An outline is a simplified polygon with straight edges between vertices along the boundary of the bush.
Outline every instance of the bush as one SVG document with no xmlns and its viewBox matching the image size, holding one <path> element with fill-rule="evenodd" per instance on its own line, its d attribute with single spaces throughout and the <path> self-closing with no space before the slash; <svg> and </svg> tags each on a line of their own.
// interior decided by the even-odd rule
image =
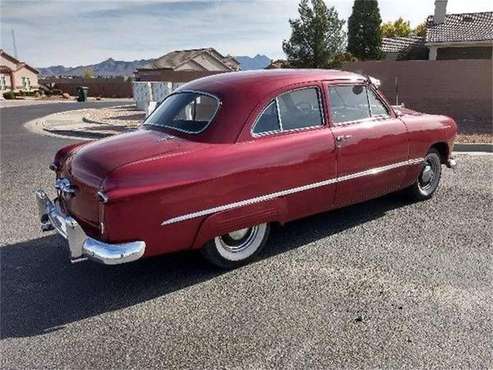
<svg viewBox="0 0 493 370">
<path fill-rule="evenodd" d="M 4 92 L 3 97 L 6 99 L 15 99 L 16 97 L 15 93 L 13 91 L 9 91 L 5 93 Z"/>
</svg>

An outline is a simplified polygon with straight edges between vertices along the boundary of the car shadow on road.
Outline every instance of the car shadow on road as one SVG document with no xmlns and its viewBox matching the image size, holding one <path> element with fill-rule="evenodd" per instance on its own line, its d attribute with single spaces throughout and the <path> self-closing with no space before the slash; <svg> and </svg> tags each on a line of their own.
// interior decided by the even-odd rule
<svg viewBox="0 0 493 370">
<path fill-rule="evenodd" d="M 62 329 L 67 324 L 108 312 L 132 306 L 211 279 L 226 272 L 210 266 L 195 252 L 186 252 L 147 259 L 128 264 L 113 266 L 106 266 L 93 263 L 81 263 L 73 265 L 67 262 L 67 257 L 63 239 L 55 234 L 41 238 L 0 247 L 1 263 L 0 338 L 35 336 Z M 410 204 L 405 199 L 396 195 L 391 195 L 358 205 L 314 216 L 290 223 L 282 228 L 274 228 L 270 241 L 260 258 L 269 258 L 385 215 L 387 211 Z"/>
</svg>

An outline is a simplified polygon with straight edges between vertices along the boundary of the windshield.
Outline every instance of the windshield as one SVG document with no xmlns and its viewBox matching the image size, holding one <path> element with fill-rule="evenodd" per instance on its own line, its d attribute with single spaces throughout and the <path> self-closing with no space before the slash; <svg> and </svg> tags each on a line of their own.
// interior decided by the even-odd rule
<svg viewBox="0 0 493 370">
<path fill-rule="evenodd" d="M 205 130 L 214 117 L 219 107 L 219 100 L 212 96 L 197 92 L 181 92 L 170 95 L 166 98 L 147 119 L 144 124 L 148 125 L 164 127 L 191 134 L 196 134 Z"/>
</svg>

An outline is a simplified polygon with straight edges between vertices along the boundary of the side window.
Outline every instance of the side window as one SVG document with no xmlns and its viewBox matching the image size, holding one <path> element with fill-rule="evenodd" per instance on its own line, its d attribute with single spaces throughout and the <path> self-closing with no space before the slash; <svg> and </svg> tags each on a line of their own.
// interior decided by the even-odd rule
<svg viewBox="0 0 493 370">
<path fill-rule="evenodd" d="M 370 112 L 366 90 L 366 87 L 362 85 L 343 85 L 339 86 L 329 86 L 330 107 L 332 122 L 336 124 L 341 123 L 361 120 L 370 118 Z"/>
<path fill-rule="evenodd" d="M 307 88 L 286 93 L 278 97 L 278 101 L 281 121 L 283 130 L 289 130 L 323 125 L 323 118 L 319 100 L 318 91 L 316 88 Z"/>
<path fill-rule="evenodd" d="M 369 100 L 371 113 L 373 117 L 388 118 L 390 115 L 386 107 L 385 106 L 377 96 L 371 89 L 368 89 L 368 98 Z"/>
<path fill-rule="evenodd" d="M 274 99 L 262 113 L 257 120 L 253 129 L 253 133 L 256 134 L 268 133 L 273 132 L 280 131 L 280 124 L 278 116 L 276 101 Z"/>
<path fill-rule="evenodd" d="M 319 90 L 312 87 L 297 90 L 285 93 L 279 96 L 268 105 L 258 118 L 253 129 L 253 133 L 258 135 L 265 133 L 279 132 L 312 127 L 323 125 L 323 118 L 322 109 L 320 105 Z"/>
</svg>

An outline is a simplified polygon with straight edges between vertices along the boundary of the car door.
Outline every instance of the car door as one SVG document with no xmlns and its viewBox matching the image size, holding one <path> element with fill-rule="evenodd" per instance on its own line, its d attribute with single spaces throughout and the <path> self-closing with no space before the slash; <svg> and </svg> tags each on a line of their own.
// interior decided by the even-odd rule
<svg viewBox="0 0 493 370">
<path fill-rule="evenodd" d="M 338 169 L 335 206 L 343 206 L 371 199 L 399 189 L 406 171 L 408 156 L 408 148 L 407 129 L 404 123 L 396 117 L 392 110 L 376 92 L 371 85 L 363 84 L 341 84 L 336 85 L 328 84 L 328 92 L 331 129 L 336 140 Z"/>
<path fill-rule="evenodd" d="M 326 119 L 326 111 L 323 104 L 322 84 L 299 87 L 281 93 L 268 102 L 253 124 L 251 130 L 255 145 L 244 145 L 254 148 L 255 152 L 249 156 L 253 158 L 261 158 L 264 165 L 256 161 L 256 176 L 251 181 L 262 184 L 263 188 L 262 194 L 274 194 L 283 202 L 284 216 L 283 221 L 287 221 L 308 215 L 318 213 L 332 208 L 335 194 L 336 162 L 336 153 L 334 140 Z M 242 151 L 241 146 L 237 146 L 236 151 Z"/>
</svg>

